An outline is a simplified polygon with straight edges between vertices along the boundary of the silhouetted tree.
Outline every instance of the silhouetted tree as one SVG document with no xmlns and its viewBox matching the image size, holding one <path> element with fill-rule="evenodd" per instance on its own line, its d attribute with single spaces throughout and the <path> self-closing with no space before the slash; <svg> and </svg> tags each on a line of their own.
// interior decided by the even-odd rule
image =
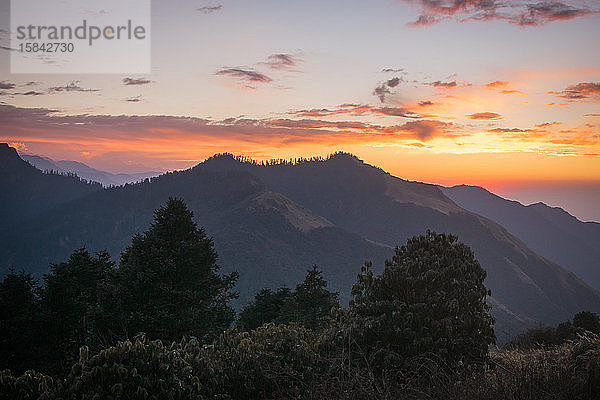
<svg viewBox="0 0 600 400">
<path fill-rule="evenodd" d="M 322 328 L 325 321 L 329 316 L 332 309 L 339 308 L 339 293 L 327 291 L 327 281 L 322 277 L 322 273 L 315 264 L 308 272 L 303 282 L 299 283 L 293 291 L 286 287 L 281 287 L 274 292 L 270 289 L 262 289 L 249 304 L 241 310 L 237 325 L 244 330 L 253 330 L 265 323 L 272 322 L 279 324 L 283 324 L 291 322 L 297 322 L 309 329 L 316 330 Z"/>
<path fill-rule="evenodd" d="M 312 269 L 308 270 L 304 281 L 297 285 L 295 289 L 284 308 L 283 313 L 287 315 L 287 320 L 292 321 L 297 321 L 307 328 L 315 330 L 321 328 L 324 322 L 334 308 L 339 308 L 339 293 L 335 292 L 331 292 L 327 290 L 327 282 L 322 276 L 322 272 L 318 270 L 317 265 L 313 265 Z"/>
<path fill-rule="evenodd" d="M 584 329 L 593 333 L 600 334 L 600 321 L 598 315 L 594 313 L 587 311 L 582 311 L 574 315 L 573 322 L 573 326 L 575 327 Z"/>
<path fill-rule="evenodd" d="M 103 313 L 99 310 L 102 291 L 108 283 L 107 279 L 109 274 L 114 268 L 114 264 L 109 254 L 105 251 L 100 252 L 95 256 L 90 255 L 86 249 L 82 248 L 74 251 L 66 262 L 51 265 L 49 274 L 44 277 L 45 285 L 42 298 L 47 329 L 48 348 L 52 351 L 59 370 L 68 367 L 76 360 L 79 347 L 86 345 L 96 350 L 102 342 L 99 338 L 98 325 L 105 323 L 97 320 L 104 318 Z"/>
<path fill-rule="evenodd" d="M 38 282 L 31 274 L 23 272 L 17 273 L 12 268 L 0 283 L 0 369 L 9 368 L 19 374 L 30 368 L 38 368 L 38 364 L 43 358 L 40 352 L 42 342 L 40 334 L 42 334 L 40 313 L 39 290 Z"/>
<path fill-rule="evenodd" d="M 133 237 L 131 245 L 123 251 L 116 278 L 118 287 L 116 295 L 119 300 L 118 308 L 125 337 L 144 331 L 150 338 L 159 338 L 167 341 L 178 340 L 185 335 L 196 336 L 204 340 L 214 338 L 231 324 L 236 314 L 227 302 L 237 295 L 231 291 L 237 279 L 237 273 L 218 275 L 217 255 L 214 249 L 212 239 L 206 237 L 205 231 L 194 223 L 193 214 L 181 199 L 170 198 L 165 205 L 155 211 L 154 220 L 149 230 Z"/>
<path fill-rule="evenodd" d="M 253 300 L 240 311 L 238 322 L 238 327 L 243 330 L 253 330 L 268 322 L 283 323 L 288 322 L 288 318 L 284 317 L 283 312 L 284 307 L 291 297 L 291 290 L 286 287 L 281 287 L 275 291 L 268 289 L 263 289 L 256 294 Z"/>
<path fill-rule="evenodd" d="M 470 248 L 457 240 L 456 236 L 436 233 L 428 231 L 426 235 L 414 237 L 401 247 L 397 247 L 393 258 L 387 261 L 384 272 L 378 276 L 373 275 L 370 262 L 366 264 L 353 288 L 350 309 L 354 326 L 351 333 L 352 339 L 365 354 L 372 366 L 389 367 L 403 367 L 405 362 L 414 356 L 426 354 L 433 355 L 452 365 L 460 361 L 467 363 L 485 361 L 488 357 L 488 346 L 495 341 L 492 325 L 494 320 L 489 313 L 490 308 L 484 301 L 490 293 L 483 284 L 486 273 L 474 256 Z"/>
</svg>

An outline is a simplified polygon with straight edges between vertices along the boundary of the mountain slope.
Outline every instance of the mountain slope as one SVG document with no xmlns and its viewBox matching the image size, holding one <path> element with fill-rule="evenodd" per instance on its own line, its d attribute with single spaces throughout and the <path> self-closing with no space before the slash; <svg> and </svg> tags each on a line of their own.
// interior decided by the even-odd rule
<svg viewBox="0 0 600 400">
<path fill-rule="evenodd" d="M 518 202 L 504 199 L 480 187 L 460 185 L 455 187 L 441 188 L 444 193 L 462 207 L 493 220 L 503 226 L 520 239 L 532 250 L 573 272 L 593 287 L 600 289 L 600 223 L 590 222 L 582 222 L 565 211 L 557 207 L 550 207 L 542 203 L 538 203 L 526 206 Z"/>
<path fill-rule="evenodd" d="M 134 174 L 124 174 L 126 173 L 115 174 L 95 169 L 85 164 L 80 162 L 64 160 L 60 161 L 55 161 L 49 158 L 35 155 L 21 155 L 21 158 L 42 171 L 54 171 L 64 173 L 72 173 L 83 179 L 100 183 L 104 186 L 118 186 L 127 183 L 132 183 L 156 176 L 160 175 L 160 172 L 152 171 Z"/>
<path fill-rule="evenodd" d="M 128 244 L 132 235 L 148 228 L 153 212 L 170 196 L 182 197 L 195 214 L 195 219 L 214 238 L 223 271 L 240 271 L 238 306 L 243 305 L 261 287 L 293 286 L 302 279 L 307 269 L 315 262 L 320 265 L 331 287 L 340 291 L 343 299 L 348 299 L 350 289 L 363 262 L 370 259 L 380 271 L 384 258 L 391 257 L 395 245 L 402 244 L 411 236 L 424 233 L 426 229 L 458 234 L 459 239 L 470 245 L 488 274 L 486 283 L 493 293 L 490 303 L 497 320 L 496 332 L 501 342 L 538 322 L 553 324 L 571 317 L 580 310 L 600 311 L 600 294 L 559 266 L 539 256 L 495 222 L 463 209 L 443 194 L 437 186 L 405 181 L 394 177 L 347 154 L 336 154 L 329 159 L 265 165 L 242 162 L 228 155 L 215 156 L 189 170 L 166 174 L 138 184 L 100 190 L 49 208 L 43 214 L 0 235 L 1 268 L 4 272 L 9 265 L 40 273 L 48 270 L 48 263 L 64 260 L 73 249 L 84 246 L 92 250 L 108 249 L 115 256 Z"/>
<path fill-rule="evenodd" d="M 329 220 L 337 226 L 379 243 L 391 246 L 404 243 L 411 236 L 424 233 L 426 229 L 458 234 L 459 239 L 470 245 L 488 273 L 486 284 L 491 288 L 494 301 L 503 305 L 495 311 L 506 317 L 514 313 L 522 322 L 533 321 L 555 323 L 568 319 L 576 312 L 585 309 L 600 311 L 600 293 L 591 288 L 573 274 L 534 253 L 522 242 L 493 221 L 463 209 L 446 196 L 436 186 L 406 181 L 393 177 L 381 170 L 365 164 L 356 158 L 346 154 L 338 154 L 328 159 L 300 163 L 296 165 L 282 164 L 262 166 L 250 163 L 236 163 L 223 157 L 211 159 L 198 167 L 213 170 L 230 170 L 247 171 L 258 177 L 270 187 Z M 519 324 L 505 326 L 507 335 L 514 334 Z"/>
<path fill-rule="evenodd" d="M 0 143 L 0 194 L 0 221 L 1 219 L 0 231 L 11 228 L 15 223 L 21 223 L 65 202 L 80 198 L 88 194 L 102 189 L 100 185 L 83 182 L 77 177 L 54 174 L 45 174 L 21 159 L 15 149 L 4 143 Z"/>
<path fill-rule="evenodd" d="M 224 272 L 236 270 L 240 273 L 238 288 L 240 295 L 238 305 L 244 305 L 262 287 L 293 286 L 304 278 L 306 272 L 314 263 L 319 265 L 332 288 L 339 291 L 343 300 L 348 300 L 351 285 L 365 260 L 374 259 L 380 262 L 394 252 L 391 248 L 366 241 L 358 235 L 345 231 L 280 194 L 272 191 L 252 175 L 242 172 L 213 172 L 198 170 L 188 170 L 182 172 L 170 173 L 139 184 L 107 189 L 87 196 L 81 200 L 65 203 L 37 220 L 23 225 L 0 239 L 5 256 L 2 261 L 4 270 L 10 265 L 36 272 L 47 272 L 49 263 L 64 260 L 73 249 L 84 246 L 93 251 L 106 248 L 115 256 L 128 245 L 134 234 L 148 229 L 154 210 L 160 206 L 171 196 L 182 197 L 194 213 L 197 223 L 205 228 L 214 241 Z"/>
</svg>

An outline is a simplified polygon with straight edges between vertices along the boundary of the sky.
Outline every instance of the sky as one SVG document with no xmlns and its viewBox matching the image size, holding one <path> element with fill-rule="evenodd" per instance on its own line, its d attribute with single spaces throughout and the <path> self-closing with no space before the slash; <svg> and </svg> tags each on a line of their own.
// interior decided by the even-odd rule
<svg viewBox="0 0 600 400">
<path fill-rule="evenodd" d="M 479 185 L 504 196 L 527 203 L 541 201 L 567 209 L 583 220 L 600 221 L 600 50 L 600 0 L 438 0 L 304 1 L 300 2 L 212 0 L 153 1 L 151 11 L 151 74 L 11 74 L 10 69 L 11 44 L 10 1 L 0 0 L 0 139 L 24 153 L 78 161 L 109 172 L 185 169 L 221 151 L 258 159 L 323 156 L 345 150 L 402 178 L 446 185 L 464 184 Z"/>
</svg>

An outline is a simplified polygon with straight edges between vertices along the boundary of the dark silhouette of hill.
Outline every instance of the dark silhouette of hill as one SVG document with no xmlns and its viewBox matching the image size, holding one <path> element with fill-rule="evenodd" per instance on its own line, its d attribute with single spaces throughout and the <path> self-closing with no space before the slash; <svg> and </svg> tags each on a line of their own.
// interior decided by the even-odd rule
<svg viewBox="0 0 600 400">
<path fill-rule="evenodd" d="M 481 187 L 461 185 L 447 188 L 441 188 L 444 193 L 462 207 L 468 210 L 486 217 L 502 225 L 534 251 L 548 259 L 553 261 L 573 272 L 587 283 L 600 290 L 600 223 L 592 222 L 582 222 L 559 207 L 550 207 L 542 203 L 537 203 L 526 206 L 518 202 L 505 199 L 492 193 Z"/>
<path fill-rule="evenodd" d="M 45 174 L 21 159 L 14 148 L 10 147 L 5 143 L 0 143 L 0 221 L 1 219 L 0 231 L 10 229 L 13 224 L 21 223 L 59 205 L 82 197 L 88 194 L 102 189 L 101 185 L 84 181 L 74 176 L 53 173 Z"/>
<path fill-rule="evenodd" d="M 260 178 L 270 187 L 329 220 L 337 226 L 377 242 L 392 246 L 401 244 L 414 235 L 423 234 L 427 229 L 458 234 L 460 240 L 471 246 L 481 263 L 488 272 L 487 284 L 492 290 L 492 303 L 496 302 L 495 313 L 506 329 L 505 335 L 515 334 L 514 330 L 533 321 L 549 323 L 566 319 L 577 310 L 600 307 L 600 294 L 568 271 L 531 251 L 525 244 L 495 222 L 461 208 L 445 195 L 437 186 L 403 180 L 392 176 L 380 169 L 367 165 L 352 155 L 339 153 L 326 160 L 302 161 L 296 164 L 283 163 L 263 166 L 248 162 L 237 162 L 230 156 L 215 157 L 196 167 L 214 170 L 245 170 Z"/>
<path fill-rule="evenodd" d="M 351 285 L 365 260 L 372 259 L 381 261 L 392 254 L 393 249 L 367 241 L 356 234 L 347 232 L 282 195 L 269 190 L 261 181 L 246 172 L 217 172 L 195 169 L 162 175 L 147 182 L 102 190 L 78 201 L 65 203 L 33 221 L 24 224 L 2 237 L 3 265 L 4 272 L 10 264 L 37 273 L 47 272 L 49 263 L 62 261 L 76 248 L 84 246 L 93 251 L 106 248 L 115 256 L 129 244 L 131 236 L 148 228 L 155 210 L 171 196 L 183 198 L 194 213 L 198 224 L 205 227 L 209 236 L 213 236 L 223 271 L 239 270 L 240 276 L 237 289 L 240 293 L 239 305 L 243 305 L 262 287 L 292 286 L 301 281 L 310 265 L 319 264 L 332 288 L 343 293 L 344 300 L 348 299 Z"/>
<path fill-rule="evenodd" d="M 402 180 L 367 164 L 348 154 L 338 153 L 327 159 L 303 160 L 262 165 L 225 155 L 215 156 L 189 170 L 165 174 L 141 183 L 95 191 L 50 207 L 34 219 L 20 224 L 0 237 L 3 272 L 11 265 L 38 273 L 47 272 L 49 262 L 63 261 L 73 249 L 85 246 L 92 251 L 106 248 L 115 256 L 128 244 L 132 235 L 147 229 L 154 211 L 170 196 L 181 197 L 194 212 L 196 221 L 214 238 L 223 271 L 239 270 L 240 306 L 263 287 L 294 286 L 312 264 L 318 263 L 333 290 L 339 291 L 343 300 L 347 300 L 351 287 L 364 260 L 370 260 L 381 270 L 383 259 L 391 257 L 395 245 L 403 244 L 408 238 L 430 230 L 457 234 L 460 240 L 470 245 L 488 274 L 486 284 L 494 292 L 490 302 L 497 320 L 496 333 L 502 342 L 538 322 L 555 324 L 582 310 L 600 311 L 600 294 L 571 273 L 535 253 L 495 222 L 459 207 L 436 186 Z"/>
</svg>

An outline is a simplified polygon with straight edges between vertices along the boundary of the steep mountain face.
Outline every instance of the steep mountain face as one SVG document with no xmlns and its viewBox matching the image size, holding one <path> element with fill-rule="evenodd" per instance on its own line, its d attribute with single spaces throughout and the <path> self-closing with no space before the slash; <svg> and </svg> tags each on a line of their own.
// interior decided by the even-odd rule
<svg viewBox="0 0 600 400">
<path fill-rule="evenodd" d="M 538 203 L 526 206 L 518 202 L 504 199 L 480 187 L 460 185 L 448 188 L 440 188 L 444 193 L 459 205 L 468 210 L 486 217 L 502 225 L 534 251 L 542 256 L 559 264 L 583 279 L 587 283 L 600 290 L 600 223 L 590 222 L 582 222 L 562 209 L 555 207 L 550 207 L 542 203 Z"/>
<path fill-rule="evenodd" d="M 459 207 L 436 186 L 406 181 L 393 177 L 381 170 L 367 165 L 347 154 L 338 154 L 327 160 L 301 163 L 296 165 L 278 165 L 262 166 L 249 163 L 233 163 L 229 160 L 211 159 L 199 167 L 211 170 L 246 170 L 258 177 L 270 187 L 329 220 L 337 226 L 379 243 L 392 246 L 404 243 L 411 236 L 424 233 L 426 229 L 457 234 L 460 240 L 471 246 L 481 263 L 488 272 L 486 283 L 492 290 L 492 304 L 496 304 L 495 313 L 502 323 L 496 334 L 509 336 L 533 321 L 556 323 L 570 318 L 575 312 L 585 309 L 600 310 L 600 294 L 575 276 L 554 263 L 539 256 L 495 222 Z"/>
<path fill-rule="evenodd" d="M 104 186 L 118 186 L 127 183 L 132 183 L 156 176 L 160 175 L 160 172 L 152 171 L 135 174 L 113 174 L 108 172 L 95 169 L 85 164 L 80 162 L 64 160 L 60 161 L 55 161 L 49 158 L 35 155 L 21 155 L 21 158 L 42 171 L 54 171 L 64 173 L 69 173 L 74 174 L 83 179 L 100 183 Z"/>
<path fill-rule="evenodd" d="M 293 286 L 303 278 L 306 270 L 315 263 L 321 267 L 330 285 L 346 300 L 363 262 L 370 259 L 381 270 L 384 259 L 393 255 L 393 246 L 404 243 L 411 236 L 424 233 L 426 229 L 458 234 L 459 239 L 470 245 L 488 274 L 486 283 L 493 293 L 490 303 L 497 318 L 496 332 L 501 342 L 538 322 L 555 323 L 567 319 L 580 310 L 600 311 L 600 294 L 557 265 L 539 256 L 495 222 L 464 209 L 450 199 L 436 186 L 398 179 L 347 154 L 337 154 L 328 159 L 288 164 L 260 165 L 239 161 L 228 155 L 216 156 L 189 170 L 166 174 L 138 184 L 95 191 L 78 198 L 68 198 L 33 219 L 0 234 L 1 268 L 3 272 L 11 265 L 38 273 L 47 271 L 49 263 L 64 260 L 73 249 L 85 246 L 91 250 L 107 249 L 115 256 L 128 244 L 132 235 L 148 228 L 154 210 L 164 203 L 169 196 L 182 197 L 195 214 L 196 221 L 213 237 L 224 272 L 239 270 L 240 307 L 262 287 Z M 22 162 L 20 168 L 33 168 Z"/>
<path fill-rule="evenodd" d="M 80 198 L 88 194 L 102 189 L 100 184 L 90 184 L 82 181 L 76 177 L 53 174 L 45 174 L 21 159 L 15 149 L 4 143 L 0 143 L 0 222 L 0 231 L 11 228 L 14 224 L 23 222 L 53 208 L 57 205 Z"/>
</svg>

